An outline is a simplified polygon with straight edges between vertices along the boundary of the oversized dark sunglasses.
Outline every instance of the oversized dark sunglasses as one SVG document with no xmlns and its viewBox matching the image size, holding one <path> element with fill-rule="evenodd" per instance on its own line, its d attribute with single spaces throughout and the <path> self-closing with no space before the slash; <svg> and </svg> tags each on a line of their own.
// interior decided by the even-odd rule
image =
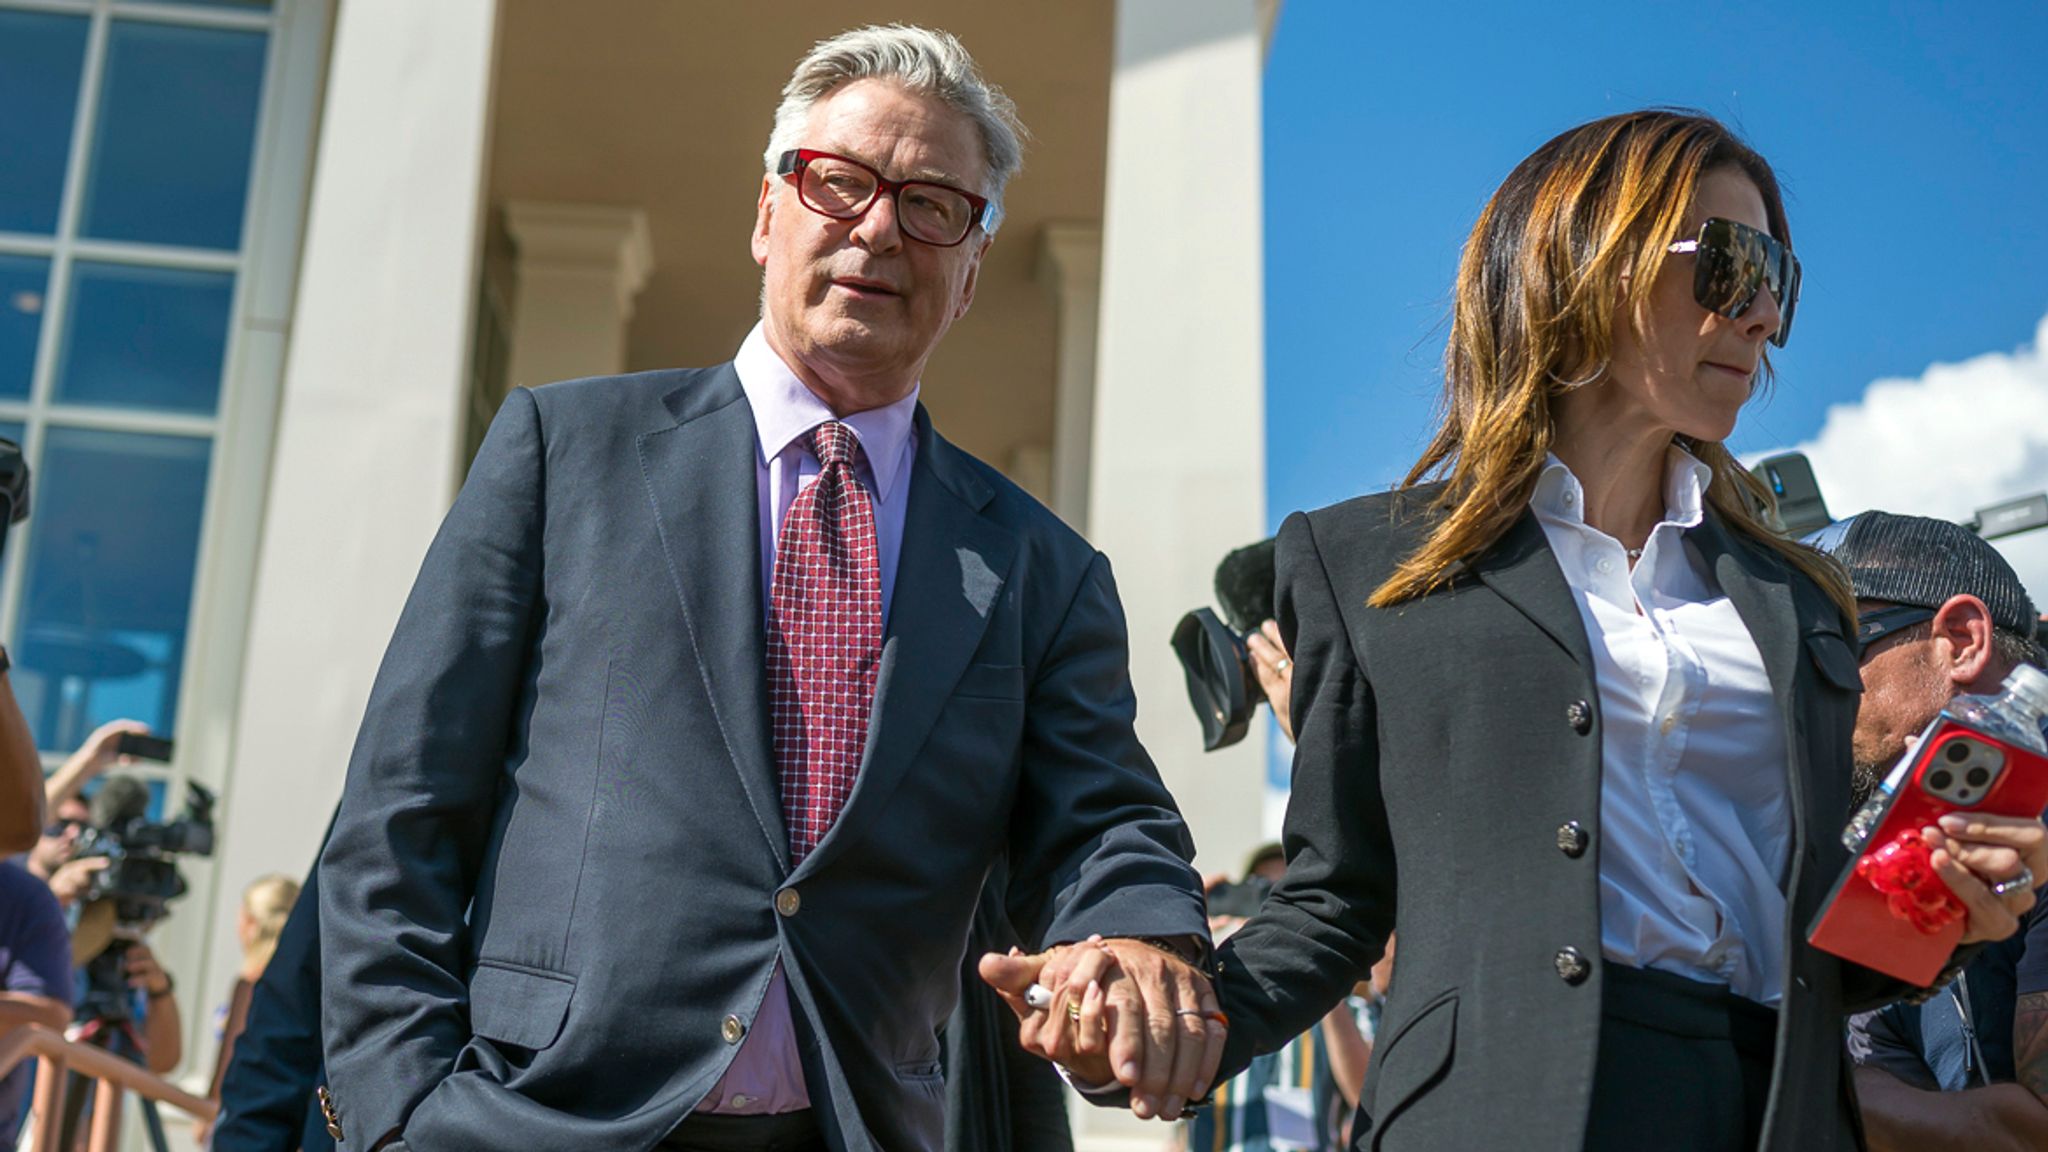
<svg viewBox="0 0 2048 1152">
<path fill-rule="evenodd" d="M 1705 309 L 1728 318 L 1739 318 L 1750 308 L 1760 290 L 1769 289 L 1778 304 L 1780 319 L 1770 342 L 1782 348 L 1789 338 L 1799 292 L 1801 266 L 1791 250 L 1777 239 L 1748 225 L 1720 218 L 1710 218 L 1703 222 L 1697 239 L 1675 242 L 1668 247 L 1669 253 L 1692 253 L 1696 256 L 1693 291 L 1696 302 Z"/>
<path fill-rule="evenodd" d="M 1860 656 L 1867 654 L 1871 647 L 1888 635 L 1911 628 L 1936 616 L 1935 610 L 1914 605 L 1895 605 L 1858 614 L 1856 640 Z"/>
</svg>

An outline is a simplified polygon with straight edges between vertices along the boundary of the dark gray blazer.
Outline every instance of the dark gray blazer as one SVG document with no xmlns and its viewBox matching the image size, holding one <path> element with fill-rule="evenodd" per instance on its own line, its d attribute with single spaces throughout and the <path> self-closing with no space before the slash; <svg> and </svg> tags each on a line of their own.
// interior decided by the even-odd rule
<svg viewBox="0 0 2048 1152">
<path fill-rule="evenodd" d="M 1578 1151 L 1583 1146 L 1600 1026 L 1603 976 L 1598 887 L 1602 726 L 1587 636 L 1563 575 L 1533 514 L 1438 591 L 1390 610 L 1367 609 L 1366 600 L 1431 527 L 1434 486 L 1362 498 L 1287 520 L 1278 540 L 1278 619 L 1296 663 L 1292 709 L 1299 739 L 1285 839 L 1290 869 L 1262 912 L 1220 950 L 1222 1002 L 1232 1021 L 1225 1066 L 1234 1068 L 1310 1026 L 1380 956 L 1390 929 L 1399 932 L 1397 970 L 1355 1127 L 1358 1148 L 1442 1152 L 1505 1147 Z M 1760 547 L 1735 537 L 1712 512 L 1686 537 L 1748 626 L 1785 715 L 1787 782 L 1796 832 L 1787 882 L 1789 952 L 1765 1147 L 1780 1152 L 1831 1152 L 1861 1144 L 1841 1038 L 1845 1007 L 1898 994 L 1902 987 L 1804 945 L 1805 929 L 1848 858 L 1838 834 L 1849 813 L 1850 741 L 1861 683 L 1839 612 L 1818 588 Z M 1577 984 L 1557 955 L 1568 947 L 1592 962 Z"/>
<path fill-rule="evenodd" d="M 700 1102 L 727 1068 L 781 958 L 788 974 L 812 1101 L 834 1149 L 939 1149 L 945 1125 L 938 1038 L 955 1000 L 970 920 L 990 862 L 1008 848 L 1012 917 L 1028 940 L 1073 941 L 1094 932 L 1207 936 L 1186 828 L 1135 735 L 1124 620 L 1105 559 L 1011 483 L 937 436 L 921 408 L 906 524 L 869 739 L 854 795 L 825 841 L 792 871 L 771 750 L 764 667 L 755 424 L 731 366 L 573 382 L 513 393 L 502 408 L 423 566 L 376 681 L 321 874 L 326 1065 L 349 1152 L 402 1127 L 406 1146 L 434 1151 L 650 1149 Z"/>
</svg>

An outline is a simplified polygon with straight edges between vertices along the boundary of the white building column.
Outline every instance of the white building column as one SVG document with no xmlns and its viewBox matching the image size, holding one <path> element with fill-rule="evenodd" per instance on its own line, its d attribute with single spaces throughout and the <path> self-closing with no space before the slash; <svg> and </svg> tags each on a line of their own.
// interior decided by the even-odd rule
<svg viewBox="0 0 2048 1152">
<path fill-rule="evenodd" d="M 1040 236 L 1037 277 L 1054 301 L 1058 318 L 1057 380 L 1055 394 L 1055 432 L 1050 465 L 1050 506 L 1076 530 L 1086 533 L 1098 354 L 1098 325 L 1101 302 L 1102 228 L 1093 223 L 1059 223 L 1046 226 Z"/>
<path fill-rule="evenodd" d="M 507 380 L 511 386 L 535 386 L 557 380 L 621 372 L 625 367 L 625 342 L 635 298 L 653 269 L 653 250 L 645 214 L 641 209 L 603 205 L 515 202 L 505 206 L 505 225 L 515 248 L 516 303 Z"/>
<path fill-rule="evenodd" d="M 238 895 L 253 878 L 270 871 L 302 876 L 311 864 L 337 798 L 373 677 L 405 596 L 461 477 L 465 386 L 482 217 L 496 0 L 348 0 L 338 6 L 297 295 L 290 329 L 234 741 L 218 823 L 220 846 L 204 965 L 177 973 L 185 1010 L 201 1035 L 209 1007 L 232 983 L 241 958 L 233 936 Z M 204 1054 L 187 1067 L 210 1068 Z"/>
<path fill-rule="evenodd" d="M 1168 637 L 1182 612 L 1213 603 L 1213 571 L 1225 552 L 1264 536 L 1263 281 L 1261 174 L 1262 20 L 1255 0 L 1118 0 L 1103 241 L 1100 325 L 1088 498 L 1088 534 L 1113 563 L 1130 628 L 1139 731 L 1192 828 L 1204 870 L 1234 870 L 1261 833 L 1264 741 L 1258 733 L 1226 751 L 1206 753 Z M 1077 1110 L 1077 1135 L 1083 1150 L 1156 1149 L 1165 1127 L 1083 1106 Z"/>
</svg>

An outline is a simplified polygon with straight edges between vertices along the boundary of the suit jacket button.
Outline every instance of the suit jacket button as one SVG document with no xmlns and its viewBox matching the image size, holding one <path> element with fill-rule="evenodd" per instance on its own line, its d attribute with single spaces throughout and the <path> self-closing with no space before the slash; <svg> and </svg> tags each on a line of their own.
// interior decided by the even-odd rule
<svg viewBox="0 0 2048 1152">
<path fill-rule="evenodd" d="M 728 1045 L 738 1045 L 746 1033 L 746 1025 L 735 1015 L 727 1015 L 721 1023 L 721 1036 Z"/>
<path fill-rule="evenodd" d="M 1557 975 L 1568 984 L 1575 986 L 1583 983 L 1591 973 L 1591 965 L 1577 949 L 1569 946 L 1557 951 L 1554 958 L 1554 964 Z"/>
<path fill-rule="evenodd" d="M 330 1091 L 327 1086 L 322 1085 L 316 1091 L 326 1130 L 332 1139 L 338 1142 L 344 1141 L 343 1133 Z"/>
<path fill-rule="evenodd" d="M 1591 732 L 1593 722 L 1593 712 L 1590 704 L 1584 700 L 1576 700 L 1568 705 L 1566 711 L 1566 719 L 1574 731 L 1582 736 Z"/>
<path fill-rule="evenodd" d="M 1583 855 L 1589 843 L 1589 836 L 1581 825 L 1576 821 L 1568 821 L 1558 827 L 1556 834 L 1556 844 L 1559 850 L 1568 857 L 1576 859 Z"/>
<path fill-rule="evenodd" d="M 801 899 L 798 891 L 792 888 L 786 888 L 777 893 L 775 900 L 775 907 L 779 914 L 786 918 L 796 916 L 801 906 Z"/>
</svg>

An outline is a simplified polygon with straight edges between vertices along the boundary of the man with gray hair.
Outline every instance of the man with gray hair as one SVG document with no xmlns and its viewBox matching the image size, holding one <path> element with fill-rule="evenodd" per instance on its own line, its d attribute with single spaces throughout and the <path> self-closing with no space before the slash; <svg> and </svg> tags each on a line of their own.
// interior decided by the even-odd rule
<svg viewBox="0 0 2048 1152">
<path fill-rule="evenodd" d="M 945 1126 L 938 1032 L 955 1002 L 975 902 L 999 853 L 1008 861 L 1008 918 L 1039 947 L 1085 949 L 1100 983 L 1052 993 L 1109 1028 L 1136 1111 L 1172 1115 L 1206 1090 L 1221 1038 L 1213 994 L 1195 968 L 1208 943 L 1186 829 L 1136 736 L 1125 627 L 1106 560 L 1021 490 L 938 435 L 918 399 L 925 364 L 950 325 L 967 312 L 1021 150 L 1015 112 L 952 37 L 920 28 L 863 28 L 817 45 L 784 89 L 761 185 L 751 249 L 764 271 L 761 320 L 727 365 L 555 384 L 509 397 L 426 559 L 378 675 L 320 873 L 327 1124 L 343 1150 L 938 1149 Z"/>
</svg>

